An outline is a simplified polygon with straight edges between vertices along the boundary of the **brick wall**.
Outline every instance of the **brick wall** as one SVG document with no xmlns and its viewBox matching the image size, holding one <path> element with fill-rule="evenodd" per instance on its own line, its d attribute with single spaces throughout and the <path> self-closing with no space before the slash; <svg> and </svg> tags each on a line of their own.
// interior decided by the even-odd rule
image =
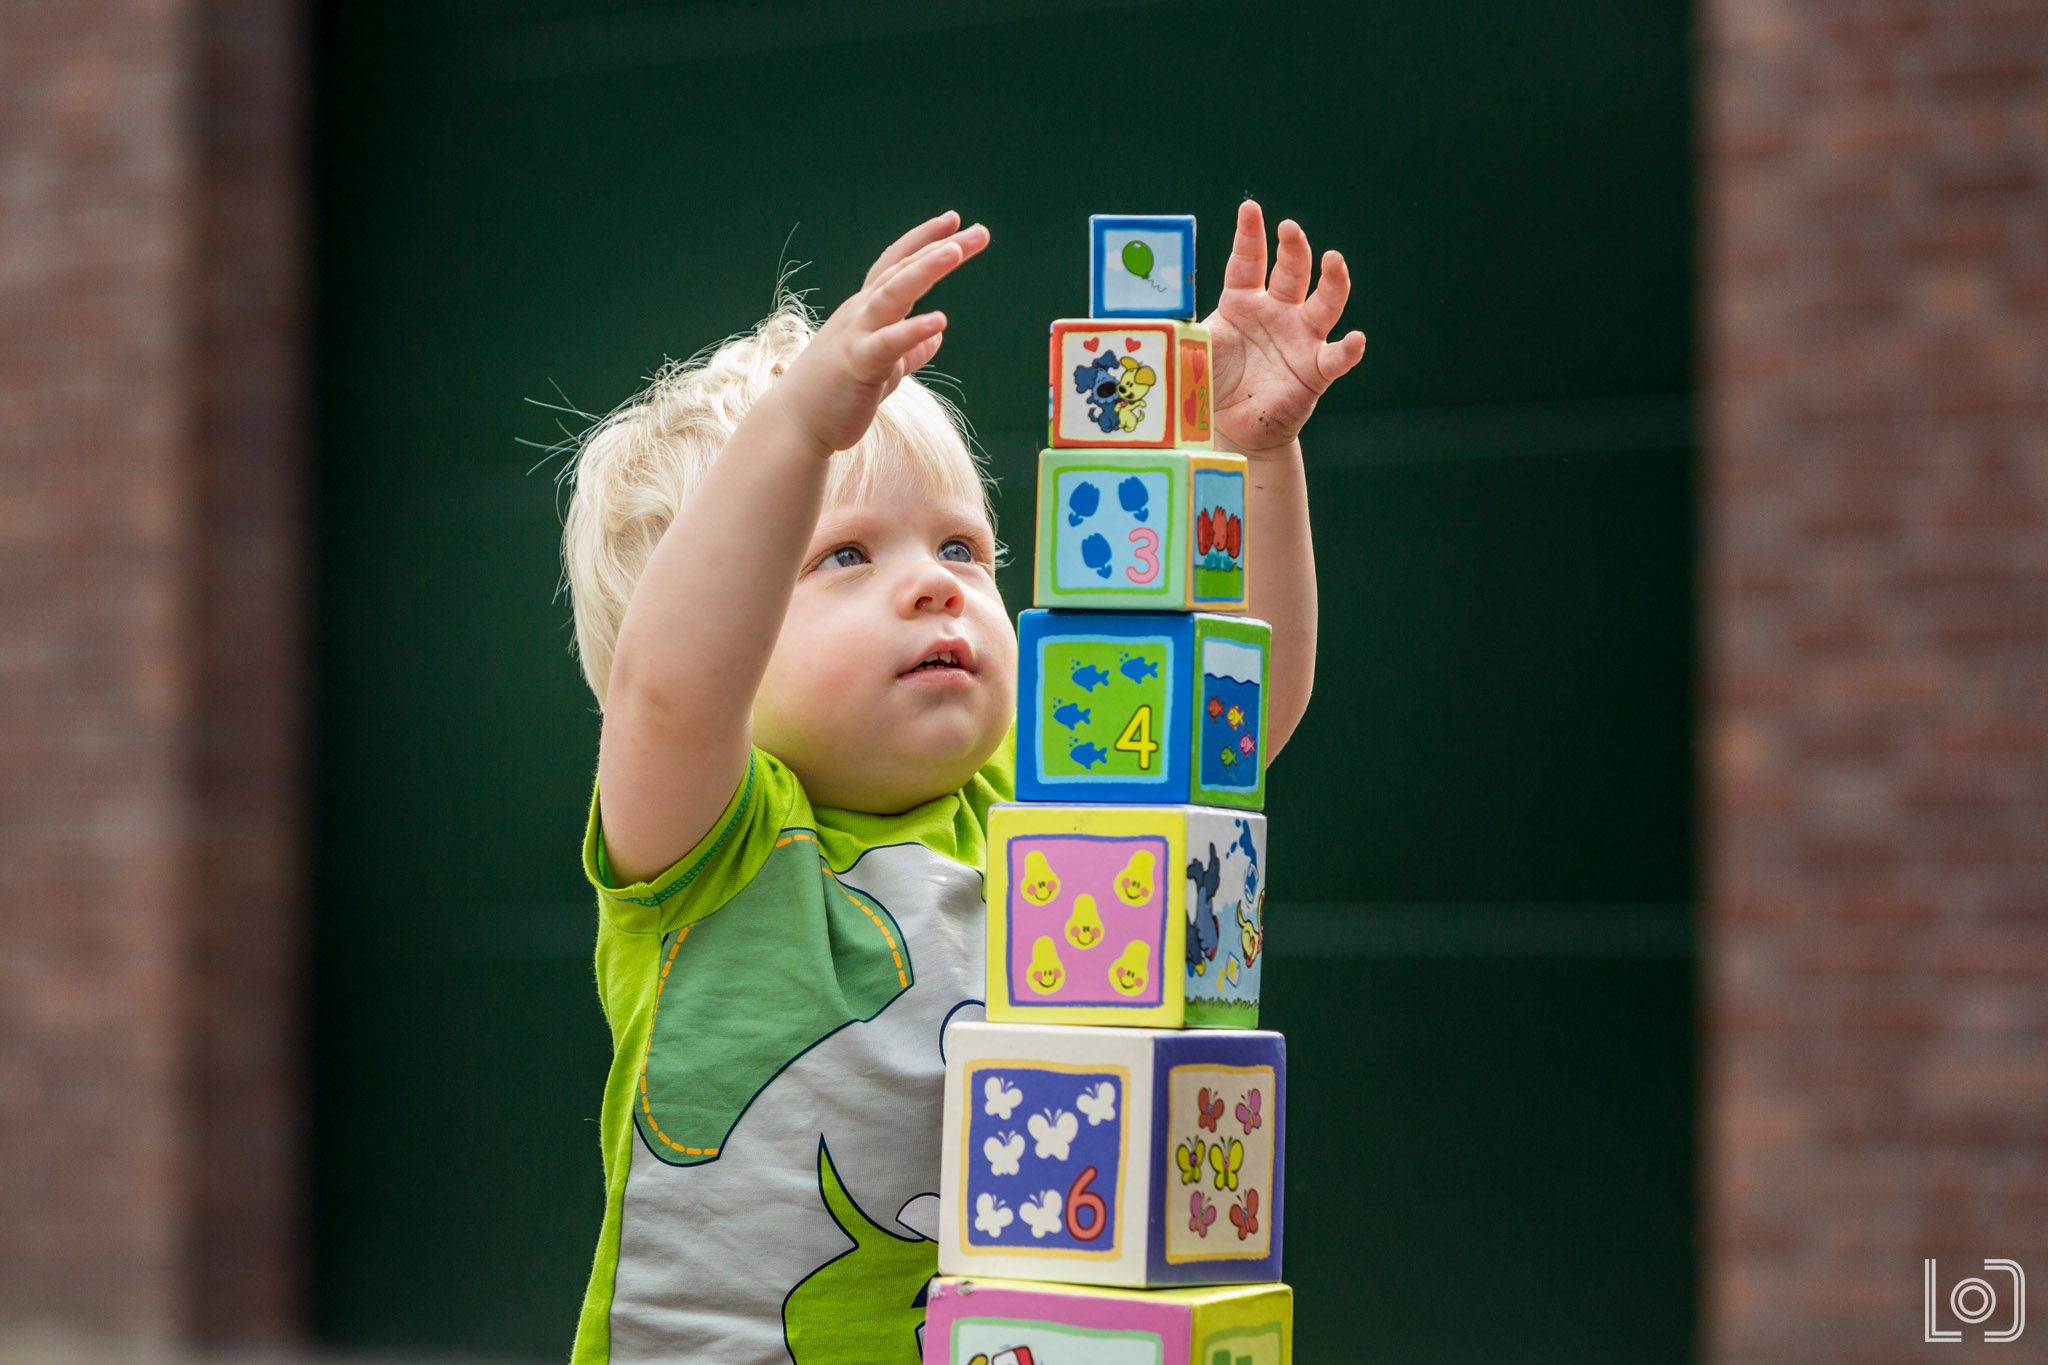
<svg viewBox="0 0 2048 1365">
<path fill-rule="evenodd" d="M 272 1339 L 290 1332 L 297 1303 L 297 1046 L 300 490 L 298 13 L 288 0 L 16 0 L 0 9 L 0 1338 L 67 1327 L 144 1341 Z"/>
<path fill-rule="evenodd" d="M 2014 1361 L 2048 1350 L 2048 0 L 1709 0 L 1702 5 L 1707 529 L 1709 918 L 1706 1313 L 1709 1359 L 1724 1362 Z M 2021 1260 L 2032 1286 L 2028 1335 L 2015 1346 L 1927 1346 L 1920 1335 L 1922 1258 L 1939 1257 L 1944 1287 L 1998 1255 Z"/>
</svg>

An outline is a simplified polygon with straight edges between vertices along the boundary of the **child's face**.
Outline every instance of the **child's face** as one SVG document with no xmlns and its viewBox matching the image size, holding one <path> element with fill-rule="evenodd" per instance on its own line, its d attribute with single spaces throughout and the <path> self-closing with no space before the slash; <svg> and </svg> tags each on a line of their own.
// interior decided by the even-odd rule
<svg viewBox="0 0 2048 1365">
<path fill-rule="evenodd" d="M 890 814 L 960 788 L 999 746 L 1014 716 L 1017 637 L 994 581 L 992 533 L 980 505 L 955 503 L 931 492 L 910 491 L 881 502 L 836 504 L 822 513 L 754 707 L 754 740 L 797 773 L 814 804 Z M 941 650 L 952 653 L 953 663 L 919 667 Z"/>
</svg>

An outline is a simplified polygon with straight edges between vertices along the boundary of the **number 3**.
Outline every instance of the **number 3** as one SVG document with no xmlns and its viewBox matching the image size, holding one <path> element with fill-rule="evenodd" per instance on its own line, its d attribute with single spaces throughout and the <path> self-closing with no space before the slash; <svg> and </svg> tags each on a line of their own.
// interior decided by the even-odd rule
<svg viewBox="0 0 2048 1365">
<path fill-rule="evenodd" d="M 1159 539 L 1157 531 L 1148 527 L 1140 527 L 1132 530 L 1128 538 L 1134 549 L 1134 553 L 1143 572 L 1137 567 L 1127 568 L 1125 572 L 1131 583 L 1140 586 L 1147 586 L 1159 577 L 1160 568 L 1157 550 Z"/>
</svg>

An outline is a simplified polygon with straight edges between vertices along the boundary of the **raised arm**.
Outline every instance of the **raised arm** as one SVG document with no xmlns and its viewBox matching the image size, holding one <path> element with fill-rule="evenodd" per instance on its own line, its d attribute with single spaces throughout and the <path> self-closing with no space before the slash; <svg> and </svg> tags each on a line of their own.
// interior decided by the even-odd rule
<svg viewBox="0 0 2048 1365">
<path fill-rule="evenodd" d="M 908 312 L 937 282 L 988 243 L 988 231 L 979 225 L 955 231 L 958 217 L 949 211 L 904 235 L 877 260 L 861 290 L 834 312 L 782 377 L 748 412 L 650 555 L 622 620 L 606 696 L 599 754 L 599 811 L 613 872 L 623 883 L 653 877 L 693 847 L 717 819 L 743 774 L 752 734 L 752 710 L 821 509 L 830 454 L 856 445 L 890 391 L 938 352 L 947 319 L 936 310 L 913 317 Z"/>
<path fill-rule="evenodd" d="M 1263 215 L 1256 201 L 1241 204 L 1218 307 L 1204 322 L 1212 331 L 1212 420 L 1218 447 L 1245 455 L 1248 461 L 1247 534 L 1253 548 L 1248 563 L 1248 611 L 1273 626 L 1265 761 L 1275 758 L 1304 714 L 1313 687 L 1318 615 L 1317 590 L 1300 433 L 1323 392 L 1362 358 L 1367 339 L 1356 330 L 1333 343 L 1326 340 L 1342 313 L 1351 286 L 1347 267 L 1338 251 L 1325 252 L 1321 280 L 1310 294 L 1312 259 L 1305 233 L 1293 220 L 1282 220 L 1270 282 Z"/>
</svg>

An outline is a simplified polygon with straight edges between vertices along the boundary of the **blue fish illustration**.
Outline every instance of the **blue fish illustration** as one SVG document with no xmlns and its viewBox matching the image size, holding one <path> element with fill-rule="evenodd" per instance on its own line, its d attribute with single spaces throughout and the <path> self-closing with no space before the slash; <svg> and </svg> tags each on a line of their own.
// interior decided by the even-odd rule
<svg viewBox="0 0 2048 1365">
<path fill-rule="evenodd" d="M 1070 757 L 1085 768 L 1091 768 L 1107 761 L 1107 753 L 1092 742 L 1083 741 L 1074 744 L 1070 749 Z"/>
<path fill-rule="evenodd" d="M 1119 485 L 1119 500 L 1122 508 L 1140 522 L 1145 522 L 1148 517 L 1148 494 L 1144 481 L 1136 475 L 1125 478 Z"/>
<path fill-rule="evenodd" d="M 1110 675 L 1100 668 L 1091 664 L 1074 668 L 1071 673 L 1071 679 L 1077 685 L 1090 692 L 1111 681 Z"/>
<path fill-rule="evenodd" d="M 1096 572 L 1099 577 L 1106 579 L 1112 576 L 1112 551 L 1108 541 L 1102 534 L 1091 534 L 1082 541 L 1081 552 L 1084 564 Z"/>
<path fill-rule="evenodd" d="M 1119 670 L 1132 682 L 1142 682 L 1149 677 L 1157 678 L 1159 669 L 1157 662 L 1134 656 L 1125 656 Z"/>
<path fill-rule="evenodd" d="M 1090 721 L 1091 712 L 1074 703 L 1068 702 L 1060 705 L 1054 714 L 1054 720 L 1071 730 Z"/>
<path fill-rule="evenodd" d="M 1084 480 L 1075 487 L 1069 498 L 1069 526 L 1078 526 L 1097 511 L 1100 503 L 1100 489 L 1094 482 Z"/>
</svg>

